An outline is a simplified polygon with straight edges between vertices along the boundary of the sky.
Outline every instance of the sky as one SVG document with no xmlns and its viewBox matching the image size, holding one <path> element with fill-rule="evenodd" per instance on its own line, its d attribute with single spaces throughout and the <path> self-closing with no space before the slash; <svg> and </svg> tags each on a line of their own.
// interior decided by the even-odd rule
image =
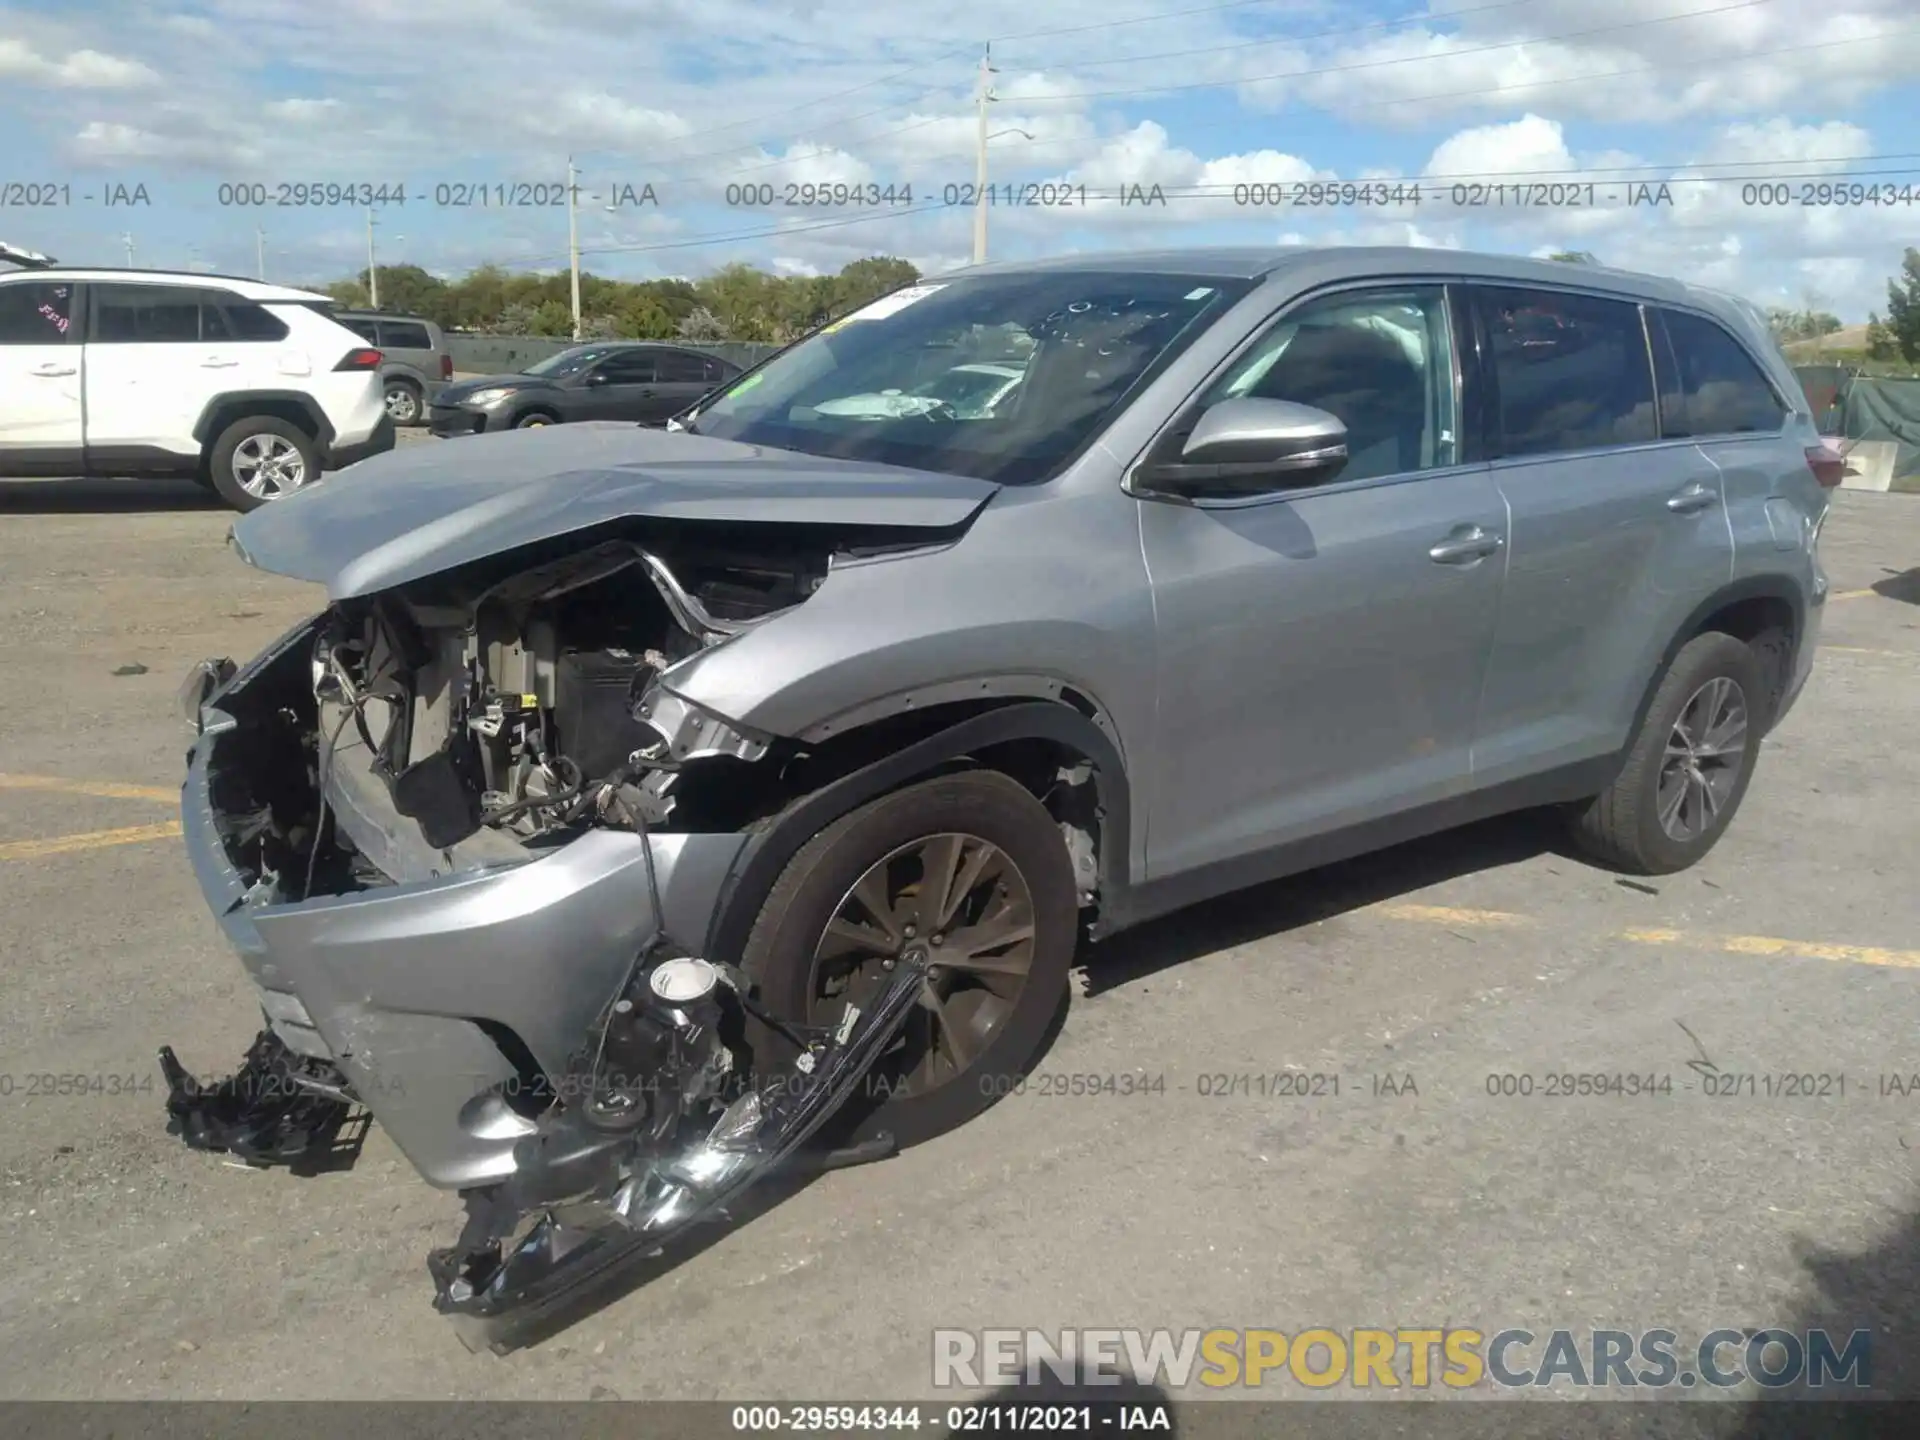
<svg viewBox="0 0 1920 1440">
<path fill-rule="evenodd" d="M 313 285 L 365 267 L 370 213 L 376 258 L 454 277 L 483 262 L 550 271 L 568 263 L 567 161 L 577 164 L 582 268 L 627 279 L 699 275 L 735 261 L 792 274 L 830 273 L 865 255 L 894 254 L 933 274 L 970 261 L 981 64 L 991 47 L 989 257 L 1216 244 L 1391 243 L 1539 254 L 1562 249 L 1856 322 L 1880 308 L 1906 245 L 1920 246 L 1920 8 L 1911 0 L 1363 0 L 1345 5 L 1314 0 L 994 0 L 893 7 L 857 0 L 288 0 L 0 0 L 0 240 L 84 263 L 198 269 Z"/>
</svg>

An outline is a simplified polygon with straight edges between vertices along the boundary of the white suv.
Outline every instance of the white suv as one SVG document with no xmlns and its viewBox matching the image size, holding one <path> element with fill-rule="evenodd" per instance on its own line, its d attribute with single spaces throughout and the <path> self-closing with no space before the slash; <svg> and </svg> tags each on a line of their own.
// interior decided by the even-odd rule
<svg viewBox="0 0 1920 1440">
<path fill-rule="evenodd" d="M 238 509 L 247 510 L 395 443 L 381 380 L 382 354 L 325 313 L 333 303 L 324 295 L 234 278 L 197 274 L 53 266 L 0 273 L 0 476 L 191 476 Z"/>
</svg>

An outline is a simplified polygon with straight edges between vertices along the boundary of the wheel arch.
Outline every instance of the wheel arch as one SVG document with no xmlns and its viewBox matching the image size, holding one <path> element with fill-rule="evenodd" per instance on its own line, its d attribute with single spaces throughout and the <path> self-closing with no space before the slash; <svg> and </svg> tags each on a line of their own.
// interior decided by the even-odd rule
<svg viewBox="0 0 1920 1440">
<path fill-rule="evenodd" d="M 296 390 L 262 389 L 226 392 L 211 397 L 203 408 L 192 430 L 193 440 L 205 450 L 230 424 L 252 415 L 265 415 L 286 420 L 309 433 L 323 451 L 332 447 L 336 431 L 323 410 L 311 396 Z"/>
<path fill-rule="evenodd" d="M 1777 624 L 1788 631 L 1788 648 L 1784 663 L 1789 676 L 1796 662 L 1798 649 L 1806 628 L 1806 600 L 1800 589 L 1785 575 L 1762 575 L 1736 580 L 1719 589 L 1697 605 L 1667 643 L 1644 683 L 1628 734 L 1628 746 L 1641 727 L 1661 683 L 1682 648 L 1701 634 L 1719 631 L 1747 643 Z"/>
<path fill-rule="evenodd" d="M 918 715 L 916 723 L 931 730 L 894 747 L 898 714 L 843 731 L 833 742 L 841 759 L 834 773 L 752 828 L 722 887 L 705 936 L 706 953 L 720 958 L 740 954 L 761 902 L 795 854 L 821 829 L 880 796 L 953 769 L 979 766 L 1010 775 L 1036 796 L 1063 825 L 1083 826 L 1092 839 L 1091 872 L 1077 865 L 1076 878 L 1101 911 L 1124 909 L 1132 818 L 1130 786 L 1119 748 L 1085 708 L 1093 703 L 1079 694 L 1055 699 L 1012 698 L 968 704 L 957 701 Z M 1086 765 L 1085 785 L 1071 785 L 1062 797 L 1052 777 Z M 1075 792 L 1085 792 L 1085 809 L 1075 808 Z"/>
</svg>

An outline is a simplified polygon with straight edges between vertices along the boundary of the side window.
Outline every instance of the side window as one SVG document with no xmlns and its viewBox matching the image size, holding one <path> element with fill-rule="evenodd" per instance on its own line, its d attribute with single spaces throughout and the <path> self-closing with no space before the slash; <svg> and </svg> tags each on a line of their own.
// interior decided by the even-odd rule
<svg viewBox="0 0 1920 1440">
<path fill-rule="evenodd" d="M 217 315 L 222 317 L 227 328 L 227 337 L 240 342 L 275 342 L 287 339 L 291 331 L 282 319 L 264 306 L 224 292 L 209 297 L 219 306 L 218 310 L 210 308 L 203 313 L 203 323 L 211 324 Z M 210 338 L 214 334 L 210 328 L 207 333 Z"/>
<path fill-rule="evenodd" d="M 702 379 L 708 383 L 718 383 L 729 378 L 731 373 L 729 367 L 719 360 L 712 357 L 706 357 L 703 361 L 703 372 Z"/>
<path fill-rule="evenodd" d="M 599 364 L 597 371 L 603 383 L 622 384 L 639 384 L 654 383 L 657 377 L 655 355 L 645 351 L 626 351 L 613 354 Z"/>
<path fill-rule="evenodd" d="M 71 286 L 63 283 L 17 282 L 0 286 L 0 345 L 23 346 L 59 345 L 65 343 L 71 326 L 73 294 Z"/>
<path fill-rule="evenodd" d="M 378 346 L 378 339 L 375 321 L 353 317 L 336 317 L 339 323 L 373 346 Z"/>
<path fill-rule="evenodd" d="M 1487 338 L 1497 401 L 1498 432 L 1493 438 L 1493 457 L 1518 457 L 1657 440 L 1653 379 L 1639 305 L 1629 302 L 1529 289 L 1475 287 L 1475 300 Z"/>
<path fill-rule="evenodd" d="M 706 382 L 708 362 L 703 357 L 685 352 L 666 351 L 658 353 L 658 379 L 663 383 L 697 384 Z"/>
<path fill-rule="evenodd" d="M 1282 316 L 1202 398 L 1201 409 L 1234 397 L 1293 401 L 1327 410 L 1347 426 L 1349 461 L 1334 478 L 1348 480 L 1436 468 L 1456 463 L 1458 451 L 1451 336 L 1444 288 L 1426 286 L 1340 293 L 1310 302 Z"/>
<path fill-rule="evenodd" d="M 201 292 L 184 286 L 105 284 L 93 287 L 93 319 L 89 343 L 192 343 L 201 340 L 200 322 Z"/>
<path fill-rule="evenodd" d="M 1669 437 L 1777 431 L 1788 414 L 1771 385 L 1743 347 L 1716 322 L 1682 312 L 1668 310 L 1659 312 L 1672 346 L 1680 404 L 1667 410 L 1663 392 L 1663 429 Z"/>
<path fill-rule="evenodd" d="M 418 323 L 383 321 L 379 323 L 378 348 L 395 350 L 402 349 L 429 350 L 433 348 L 432 342 L 424 325 Z"/>
</svg>

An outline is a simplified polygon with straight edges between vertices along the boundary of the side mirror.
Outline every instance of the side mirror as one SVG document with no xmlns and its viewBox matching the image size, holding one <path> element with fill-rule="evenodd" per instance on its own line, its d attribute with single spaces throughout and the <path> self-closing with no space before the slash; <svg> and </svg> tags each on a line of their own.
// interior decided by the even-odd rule
<svg viewBox="0 0 1920 1440">
<path fill-rule="evenodd" d="M 584 379 L 583 384 L 588 387 L 598 387 L 606 385 L 611 382 L 611 376 L 605 371 L 595 371 L 589 373 Z"/>
<path fill-rule="evenodd" d="M 1251 494 L 1322 483 L 1334 477 L 1349 459 L 1346 425 L 1335 415 L 1311 406 L 1272 399 L 1237 398 L 1221 401 L 1205 411 L 1183 445 L 1179 460 L 1145 465 L 1135 472 L 1139 482 L 1149 489 L 1182 496 Z"/>
</svg>

